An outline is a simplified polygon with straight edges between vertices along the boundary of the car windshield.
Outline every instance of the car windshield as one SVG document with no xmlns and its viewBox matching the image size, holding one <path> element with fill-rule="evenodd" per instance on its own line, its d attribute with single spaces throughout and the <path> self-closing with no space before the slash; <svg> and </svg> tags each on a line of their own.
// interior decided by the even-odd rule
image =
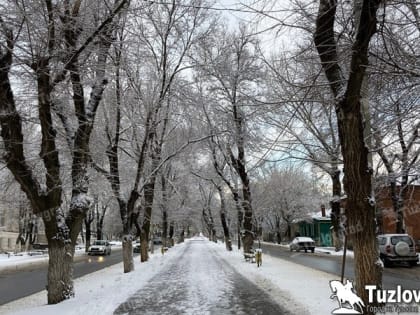
<svg viewBox="0 0 420 315">
<path fill-rule="evenodd" d="M 396 245 L 399 242 L 404 242 L 410 245 L 411 247 L 413 244 L 411 238 L 407 236 L 392 236 L 391 239 L 391 243 L 392 245 Z"/>
<path fill-rule="evenodd" d="M 102 245 L 102 246 L 106 245 L 106 241 L 96 241 L 95 240 L 94 245 Z"/>
</svg>

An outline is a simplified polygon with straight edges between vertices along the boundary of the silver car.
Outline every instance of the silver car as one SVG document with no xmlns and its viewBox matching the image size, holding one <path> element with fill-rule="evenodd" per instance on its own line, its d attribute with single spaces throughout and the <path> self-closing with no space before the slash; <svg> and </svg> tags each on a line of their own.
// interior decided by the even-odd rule
<svg viewBox="0 0 420 315">
<path fill-rule="evenodd" d="M 89 247 L 88 251 L 88 255 L 110 255 L 111 253 L 111 246 L 109 242 L 105 240 L 97 240 Z"/>
<path fill-rule="evenodd" d="M 385 267 L 389 267 L 392 263 L 407 262 L 411 266 L 416 266 L 419 259 L 417 254 L 415 250 L 415 244 L 413 239 L 410 235 L 406 234 L 382 234 L 377 237 L 378 241 L 379 251 L 380 257 L 383 262 Z"/>
</svg>

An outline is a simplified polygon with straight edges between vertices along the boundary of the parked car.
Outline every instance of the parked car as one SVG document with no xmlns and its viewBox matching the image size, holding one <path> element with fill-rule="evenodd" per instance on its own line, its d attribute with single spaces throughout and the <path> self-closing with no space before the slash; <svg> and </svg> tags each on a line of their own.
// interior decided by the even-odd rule
<svg viewBox="0 0 420 315">
<path fill-rule="evenodd" d="M 133 247 L 133 252 L 136 253 L 140 253 L 141 249 L 141 247 L 140 243 L 135 243 Z"/>
<path fill-rule="evenodd" d="M 153 240 L 154 245 L 158 245 L 162 244 L 162 240 L 161 237 L 154 237 Z"/>
<path fill-rule="evenodd" d="M 295 237 L 289 245 L 290 251 L 296 250 L 297 251 L 304 250 L 306 253 L 309 249 L 312 253 L 314 253 L 315 247 L 315 242 L 312 238 L 308 237 Z"/>
<path fill-rule="evenodd" d="M 385 267 L 389 267 L 392 263 L 401 262 L 406 262 L 411 266 L 415 266 L 419 259 L 415 249 L 415 244 L 413 239 L 410 235 L 406 234 L 382 234 L 377 237 L 378 241 L 379 251 L 380 257 L 383 262 Z"/>
<path fill-rule="evenodd" d="M 88 249 L 88 255 L 110 255 L 111 253 L 111 246 L 109 242 L 105 240 L 96 240 Z"/>
</svg>

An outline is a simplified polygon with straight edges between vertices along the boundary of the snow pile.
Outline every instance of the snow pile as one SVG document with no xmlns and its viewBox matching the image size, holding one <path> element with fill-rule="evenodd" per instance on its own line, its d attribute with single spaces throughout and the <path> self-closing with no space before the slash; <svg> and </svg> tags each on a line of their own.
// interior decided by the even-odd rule
<svg viewBox="0 0 420 315">
<path fill-rule="evenodd" d="M 336 250 L 332 247 L 316 247 L 315 252 L 319 253 L 323 253 L 328 254 L 334 256 L 343 256 L 343 250 L 335 251 Z M 354 252 L 350 250 L 347 250 L 346 253 L 346 257 L 354 257 Z"/>
</svg>

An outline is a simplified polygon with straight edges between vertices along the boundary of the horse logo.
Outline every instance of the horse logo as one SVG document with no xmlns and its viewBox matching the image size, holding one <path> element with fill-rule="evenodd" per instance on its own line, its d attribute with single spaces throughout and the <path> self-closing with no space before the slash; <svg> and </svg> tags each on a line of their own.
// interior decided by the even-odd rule
<svg viewBox="0 0 420 315">
<path fill-rule="evenodd" d="M 330 297 L 332 299 L 337 298 L 339 304 L 339 308 L 335 309 L 331 314 L 362 314 L 365 305 L 361 299 L 353 291 L 353 283 L 348 280 L 344 286 L 339 280 L 331 280 L 330 283 L 330 287 L 333 293 Z"/>
</svg>

